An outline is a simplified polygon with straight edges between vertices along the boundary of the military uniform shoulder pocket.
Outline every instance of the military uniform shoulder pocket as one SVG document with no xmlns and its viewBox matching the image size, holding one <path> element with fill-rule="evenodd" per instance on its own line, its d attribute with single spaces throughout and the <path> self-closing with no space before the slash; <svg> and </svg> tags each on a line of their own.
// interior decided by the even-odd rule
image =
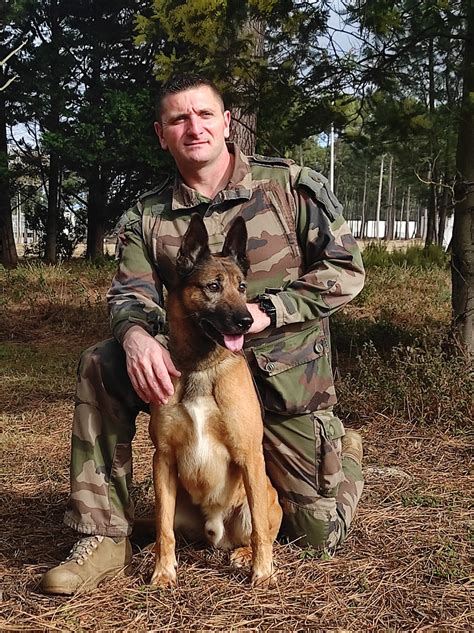
<svg viewBox="0 0 474 633">
<path fill-rule="evenodd" d="M 139 200 L 143 201 L 149 197 L 157 195 L 161 193 L 170 182 L 171 180 L 171 176 L 167 176 L 158 186 L 153 189 L 147 191 L 140 195 Z"/>
<path fill-rule="evenodd" d="M 266 165 L 270 167 L 282 167 L 287 169 L 294 161 L 287 159 L 279 157 L 271 157 L 255 154 L 248 157 L 250 163 L 254 162 L 259 164 Z"/>
<path fill-rule="evenodd" d="M 296 187 L 303 187 L 324 209 L 331 221 L 334 221 L 342 214 L 343 208 L 330 188 L 328 180 L 320 173 L 306 167 L 302 167 L 295 184 Z"/>
</svg>

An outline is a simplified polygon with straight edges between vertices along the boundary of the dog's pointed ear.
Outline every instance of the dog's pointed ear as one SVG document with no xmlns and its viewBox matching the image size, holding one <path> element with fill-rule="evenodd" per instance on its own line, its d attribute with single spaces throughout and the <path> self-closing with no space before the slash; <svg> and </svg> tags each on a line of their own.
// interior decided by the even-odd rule
<svg viewBox="0 0 474 633">
<path fill-rule="evenodd" d="M 225 240 L 221 255 L 224 257 L 232 257 L 236 262 L 246 276 L 250 265 L 247 255 L 247 231 L 244 219 L 240 216 L 237 216 L 232 223 Z"/>
<path fill-rule="evenodd" d="M 177 274 L 181 277 L 186 277 L 191 273 L 199 260 L 209 256 L 210 252 L 208 244 L 208 234 L 203 219 L 197 214 L 193 214 L 191 218 L 189 226 L 183 238 L 176 260 L 176 268 Z"/>
</svg>

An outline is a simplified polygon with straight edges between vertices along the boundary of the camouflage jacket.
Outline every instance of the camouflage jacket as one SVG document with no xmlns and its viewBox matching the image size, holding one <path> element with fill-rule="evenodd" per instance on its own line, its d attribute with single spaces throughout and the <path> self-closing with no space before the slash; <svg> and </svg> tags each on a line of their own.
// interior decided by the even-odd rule
<svg viewBox="0 0 474 633">
<path fill-rule="evenodd" d="M 137 204 L 122 217 L 118 230 L 118 269 L 107 296 L 113 333 L 120 342 L 131 325 L 138 324 L 154 335 L 166 334 L 166 313 L 158 266 L 159 253 L 165 253 L 174 261 L 191 214 L 197 212 L 203 216 L 209 235 L 211 252 L 217 252 L 221 249 L 228 227 L 235 216 L 242 215 L 247 223 L 250 267 L 248 278 L 248 297 L 250 301 L 263 292 L 269 293 L 276 308 L 276 327 L 246 338 L 245 351 L 265 408 L 276 413 L 296 415 L 332 407 L 336 401 L 331 365 L 328 316 L 352 299 L 363 287 L 364 271 L 358 246 L 341 214 L 341 206 L 328 187 L 326 179 L 316 172 L 285 159 L 243 155 L 236 145 L 228 145 L 235 156 L 234 170 L 227 187 L 210 200 L 185 185 L 179 176 L 169 178 L 156 189 L 143 195 Z"/>
</svg>

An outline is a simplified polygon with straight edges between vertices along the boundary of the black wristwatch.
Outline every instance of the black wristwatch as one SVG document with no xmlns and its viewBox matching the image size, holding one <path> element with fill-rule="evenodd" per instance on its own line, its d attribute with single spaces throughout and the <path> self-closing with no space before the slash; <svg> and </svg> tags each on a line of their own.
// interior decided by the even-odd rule
<svg viewBox="0 0 474 633">
<path fill-rule="evenodd" d="M 269 318 L 270 318 L 272 327 L 276 327 L 276 308 L 273 303 L 269 295 L 267 294 L 260 294 L 257 298 L 259 304 L 259 308 L 266 313 Z"/>
</svg>

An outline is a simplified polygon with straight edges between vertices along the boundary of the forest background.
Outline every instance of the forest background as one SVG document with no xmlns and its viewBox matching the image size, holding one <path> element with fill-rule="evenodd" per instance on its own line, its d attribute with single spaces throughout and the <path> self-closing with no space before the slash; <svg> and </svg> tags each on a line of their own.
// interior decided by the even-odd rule
<svg viewBox="0 0 474 633">
<path fill-rule="evenodd" d="M 468 0 L 316 2 L 300 0 L 34 0 L 6 0 L 0 4 L 0 447 L 0 630 L 142 631 L 215 630 L 474 631 L 472 600 L 473 486 L 472 459 L 472 364 L 474 155 L 474 2 Z M 231 133 L 247 151 L 286 156 L 329 174 L 328 134 L 335 129 L 335 189 L 349 219 L 367 221 L 376 217 L 381 183 L 380 214 L 387 230 L 383 238 L 363 245 L 367 279 L 363 293 L 332 318 L 333 360 L 340 419 L 363 435 L 365 488 L 349 537 L 332 559 L 294 543 L 274 544 L 279 587 L 269 592 L 249 589 L 246 572 L 235 572 L 222 553 L 179 544 L 179 585 L 170 592 L 154 591 L 149 585 L 154 553 L 135 540 L 133 563 L 127 577 L 117 577 L 89 594 L 67 598 L 42 595 L 37 586 L 43 573 L 64 559 L 77 536 L 61 524 L 69 490 L 70 429 L 74 403 L 74 374 L 80 351 L 110 335 L 104 297 L 116 264 L 102 253 L 118 217 L 141 193 L 157 185 L 172 166 L 169 156 L 160 151 L 153 130 L 155 95 L 162 81 L 180 70 L 200 70 L 220 84 L 236 123 Z M 146 416 L 139 416 L 134 444 L 134 497 L 138 517 L 152 511 L 151 453 Z M 413 220 L 427 209 L 426 245 L 390 254 L 387 248 L 398 219 L 407 215 Z M 19 199 L 27 211 L 28 221 L 40 239 L 28 257 L 18 257 L 11 225 Z M 447 253 L 440 250 L 446 217 L 454 215 L 453 239 Z M 78 243 L 86 243 L 85 258 L 69 259 Z"/>
<path fill-rule="evenodd" d="M 181 2 L 174 0 L 76 0 L 6 0 L 1 9 L 0 60 L 0 262 L 11 267 L 18 261 L 12 229 L 12 212 L 19 203 L 26 209 L 27 223 L 41 237 L 34 253 L 50 263 L 71 256 L 77 243 L 86 241 L 86 257 L 93 260 L 103 255 L 104 237 L 110 233 L 119 217 L 141 193 L 157 185 L 170 167 L 170 157 L 159 150 L 153 131 L 154 101 L 160 83 L 178 71 L 201 71 L 219 84 L 234 118 L 232 134 L 246 152 L 288 156 L 327 174 L 329 167 L 328 131 L 336 130 L 335 192 L 345 207 L 345 217 L 366 223 L 367 218 L 385 218 L 385 238 L 393 239 L 396 219 L 418 218 L 427 209 L 426 245 L 443 243 L 446 218 L 455 213 L 452 267 L 454 325 L 465 345 L 472 348 L 473 285 L 471 224 L 474 201 L 474 81 L 473 6 L 470 0 L 307 2 L 299 0 L 224 0 Z"/>
</svg>

